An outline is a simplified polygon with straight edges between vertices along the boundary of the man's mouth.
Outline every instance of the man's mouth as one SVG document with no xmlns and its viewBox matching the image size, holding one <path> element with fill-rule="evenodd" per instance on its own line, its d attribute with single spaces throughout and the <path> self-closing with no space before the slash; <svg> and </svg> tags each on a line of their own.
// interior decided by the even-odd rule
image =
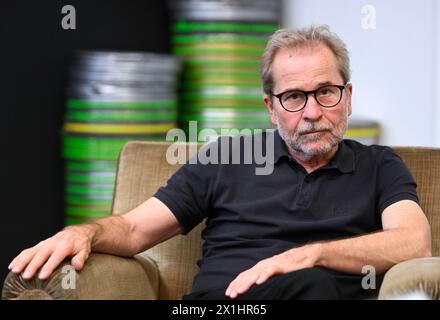
<svg viewBox="0 0 440 320">
<path fill-rule="evenodd" d="M 317 130 L 315 131 L 311 131 L 303 132 L 302 135 L 311 134 L 324 132 L 326 130 Z"/>
</svg>

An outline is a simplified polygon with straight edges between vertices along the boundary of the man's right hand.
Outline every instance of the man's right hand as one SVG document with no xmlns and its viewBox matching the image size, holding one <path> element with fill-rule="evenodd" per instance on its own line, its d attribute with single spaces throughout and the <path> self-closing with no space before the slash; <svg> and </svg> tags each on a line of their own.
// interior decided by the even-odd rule
<svg viewBox="0 0 440 320">
<path fill-rule="evenodd" d="M 72 226 L 66 228 L 52 237 L 45 240 L 33 247 L 23 251 L 12 261 L 8 268 L 15 274 L 23 273 L 22 277 L 29 280 L 39 271 L 38 277 L 43 280 L 48 278 L 57 266 L 67 257 L 71 258 L 72 265 L 77 270 L 82 269 L 92 249 L 97 252 L 130 257 L 174 236 L 182 232 L 181 226 L 175 216 L 166 205 L 156 198 L 152 197 L 127 213 L 122 215 L 115 215 L 99 219 L 87 224 Z"/>
<path fill-rule="evenodd" d="M 22 251 L 8 266 L 9 270 L 16 274 L 23 272 L 22 277 L 25 279 L 31 279 L 41 267 L 38 277 L 43 280 L 48 278 L 59 264 L 67 257 L 71 257 L 72 264 L 76 270 L 81 270 L 91 251 L 91 247 L 94 234 L 92 225 L 88 224 L 68 227 L 49 238 L 28 249 Z"/>
</svg>

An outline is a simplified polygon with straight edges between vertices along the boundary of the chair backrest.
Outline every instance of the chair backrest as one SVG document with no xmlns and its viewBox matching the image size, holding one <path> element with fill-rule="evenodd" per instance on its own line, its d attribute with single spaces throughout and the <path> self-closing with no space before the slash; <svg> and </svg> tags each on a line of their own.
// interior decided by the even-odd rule
<svg viewBox="0 0 440 320">
<path fill-rule="evenodd" d="M 417 188 L 420 204 L 429 221 L 431 226 L 432 242 L 432 252 L 433 256 L 440 256 L 440 170 L 440 149 L 438 148 L 410 147 L 394 147 L 393 149 L 398 153 L 410 170 L 418 186 Z"/>
<path fill-rule="evenodd" d="M 168 179 L 180 166 L 179 164 L 173 165 L 169 164 L 166 158 L 166 152 L 171 143 L 159 142 L 136 142 L 128 142 L 122 149 L 119 160 L 113 203 L 112 214 L 122 214 L 132 209 L 153 195 L 159 187 L 165 185 Z M 204 223 L 202 223 L 185 236 L 180 235 L 162 243 L 141 254 L 150 258 L 157 264 L 160 274 L 159 299 L 179 299 L 191 289 L 193 279 L 197 271 L 196 261 L 201 257 L 202 248 L 201 233 Z M 194 152 L 194 148 L 186 148 L 187 153 L 190 157 Z"/>
<path fill-rule="evenodd" d="M 117 214 L 124 213 L 135 207 L 154 194 L 158 187 L 164 185 L 169 178 L 181 165 L 170 165 L 166 159 L 166 151 L 171 143 L 151 142 L 130 142 L 124 146 L 120 155 L 114 197 L 112 213 Z M 179 299 L 191 289 L 192 282 L 197 270 L 196 262 L 201 256 L 202 249 L 201 232 L 205 224 L 203 222 L 186 236 L 178 236 L 142 253 L 155 261 L 160 271 L 160 285 L 159 299 Z M 440 149 L 413 147 L 396 147 L 395 149 L 408 166 L 418 184 L 418 192 L 420 199 L 420 203 L 431 224 L 433 245 L 433 255 L 440 256 L 440 217 L 438 213 L 440 209 L 440 185 Z"/>
</svg>

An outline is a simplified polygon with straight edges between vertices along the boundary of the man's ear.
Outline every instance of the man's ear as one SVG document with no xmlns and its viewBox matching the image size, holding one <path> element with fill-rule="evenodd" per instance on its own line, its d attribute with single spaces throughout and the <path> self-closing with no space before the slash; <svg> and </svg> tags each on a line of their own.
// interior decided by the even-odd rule
<svg viewBox="0 0 440 320">
<path fill-rule="evenodd" d="M 347 86 L 347 110 L 347 114 L 349 117 L 352 113 L 352 93 L 353 87 L 351 83 L 350 82 Z"/>
<path fill-rule="evenodd" d="M 273 105 L 272 101 L 273 101 L 269 95 L 265 94 L 264 93 L 263 100 L 269 112 L 270 117 L 273 124 L 276 125 L 276 119 L 273 108 L 274 108 Z"/>
</svg>

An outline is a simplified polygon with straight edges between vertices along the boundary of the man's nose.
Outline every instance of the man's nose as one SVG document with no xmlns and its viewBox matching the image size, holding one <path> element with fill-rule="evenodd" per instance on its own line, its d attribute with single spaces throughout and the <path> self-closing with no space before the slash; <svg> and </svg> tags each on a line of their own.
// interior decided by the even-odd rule
<svg viewBox="0 0 440 320">
<path fill-rule="evenodd" d="M 306 105 L 305 106 L 303 110 L 303 115 L 302 113 L 303 118 L 310 120 L 315 120 L 319 119 L 322 115 L 322 109 L 321 105 L 317 102 L 313 94 L 309 94 Z"/>
</svg>

